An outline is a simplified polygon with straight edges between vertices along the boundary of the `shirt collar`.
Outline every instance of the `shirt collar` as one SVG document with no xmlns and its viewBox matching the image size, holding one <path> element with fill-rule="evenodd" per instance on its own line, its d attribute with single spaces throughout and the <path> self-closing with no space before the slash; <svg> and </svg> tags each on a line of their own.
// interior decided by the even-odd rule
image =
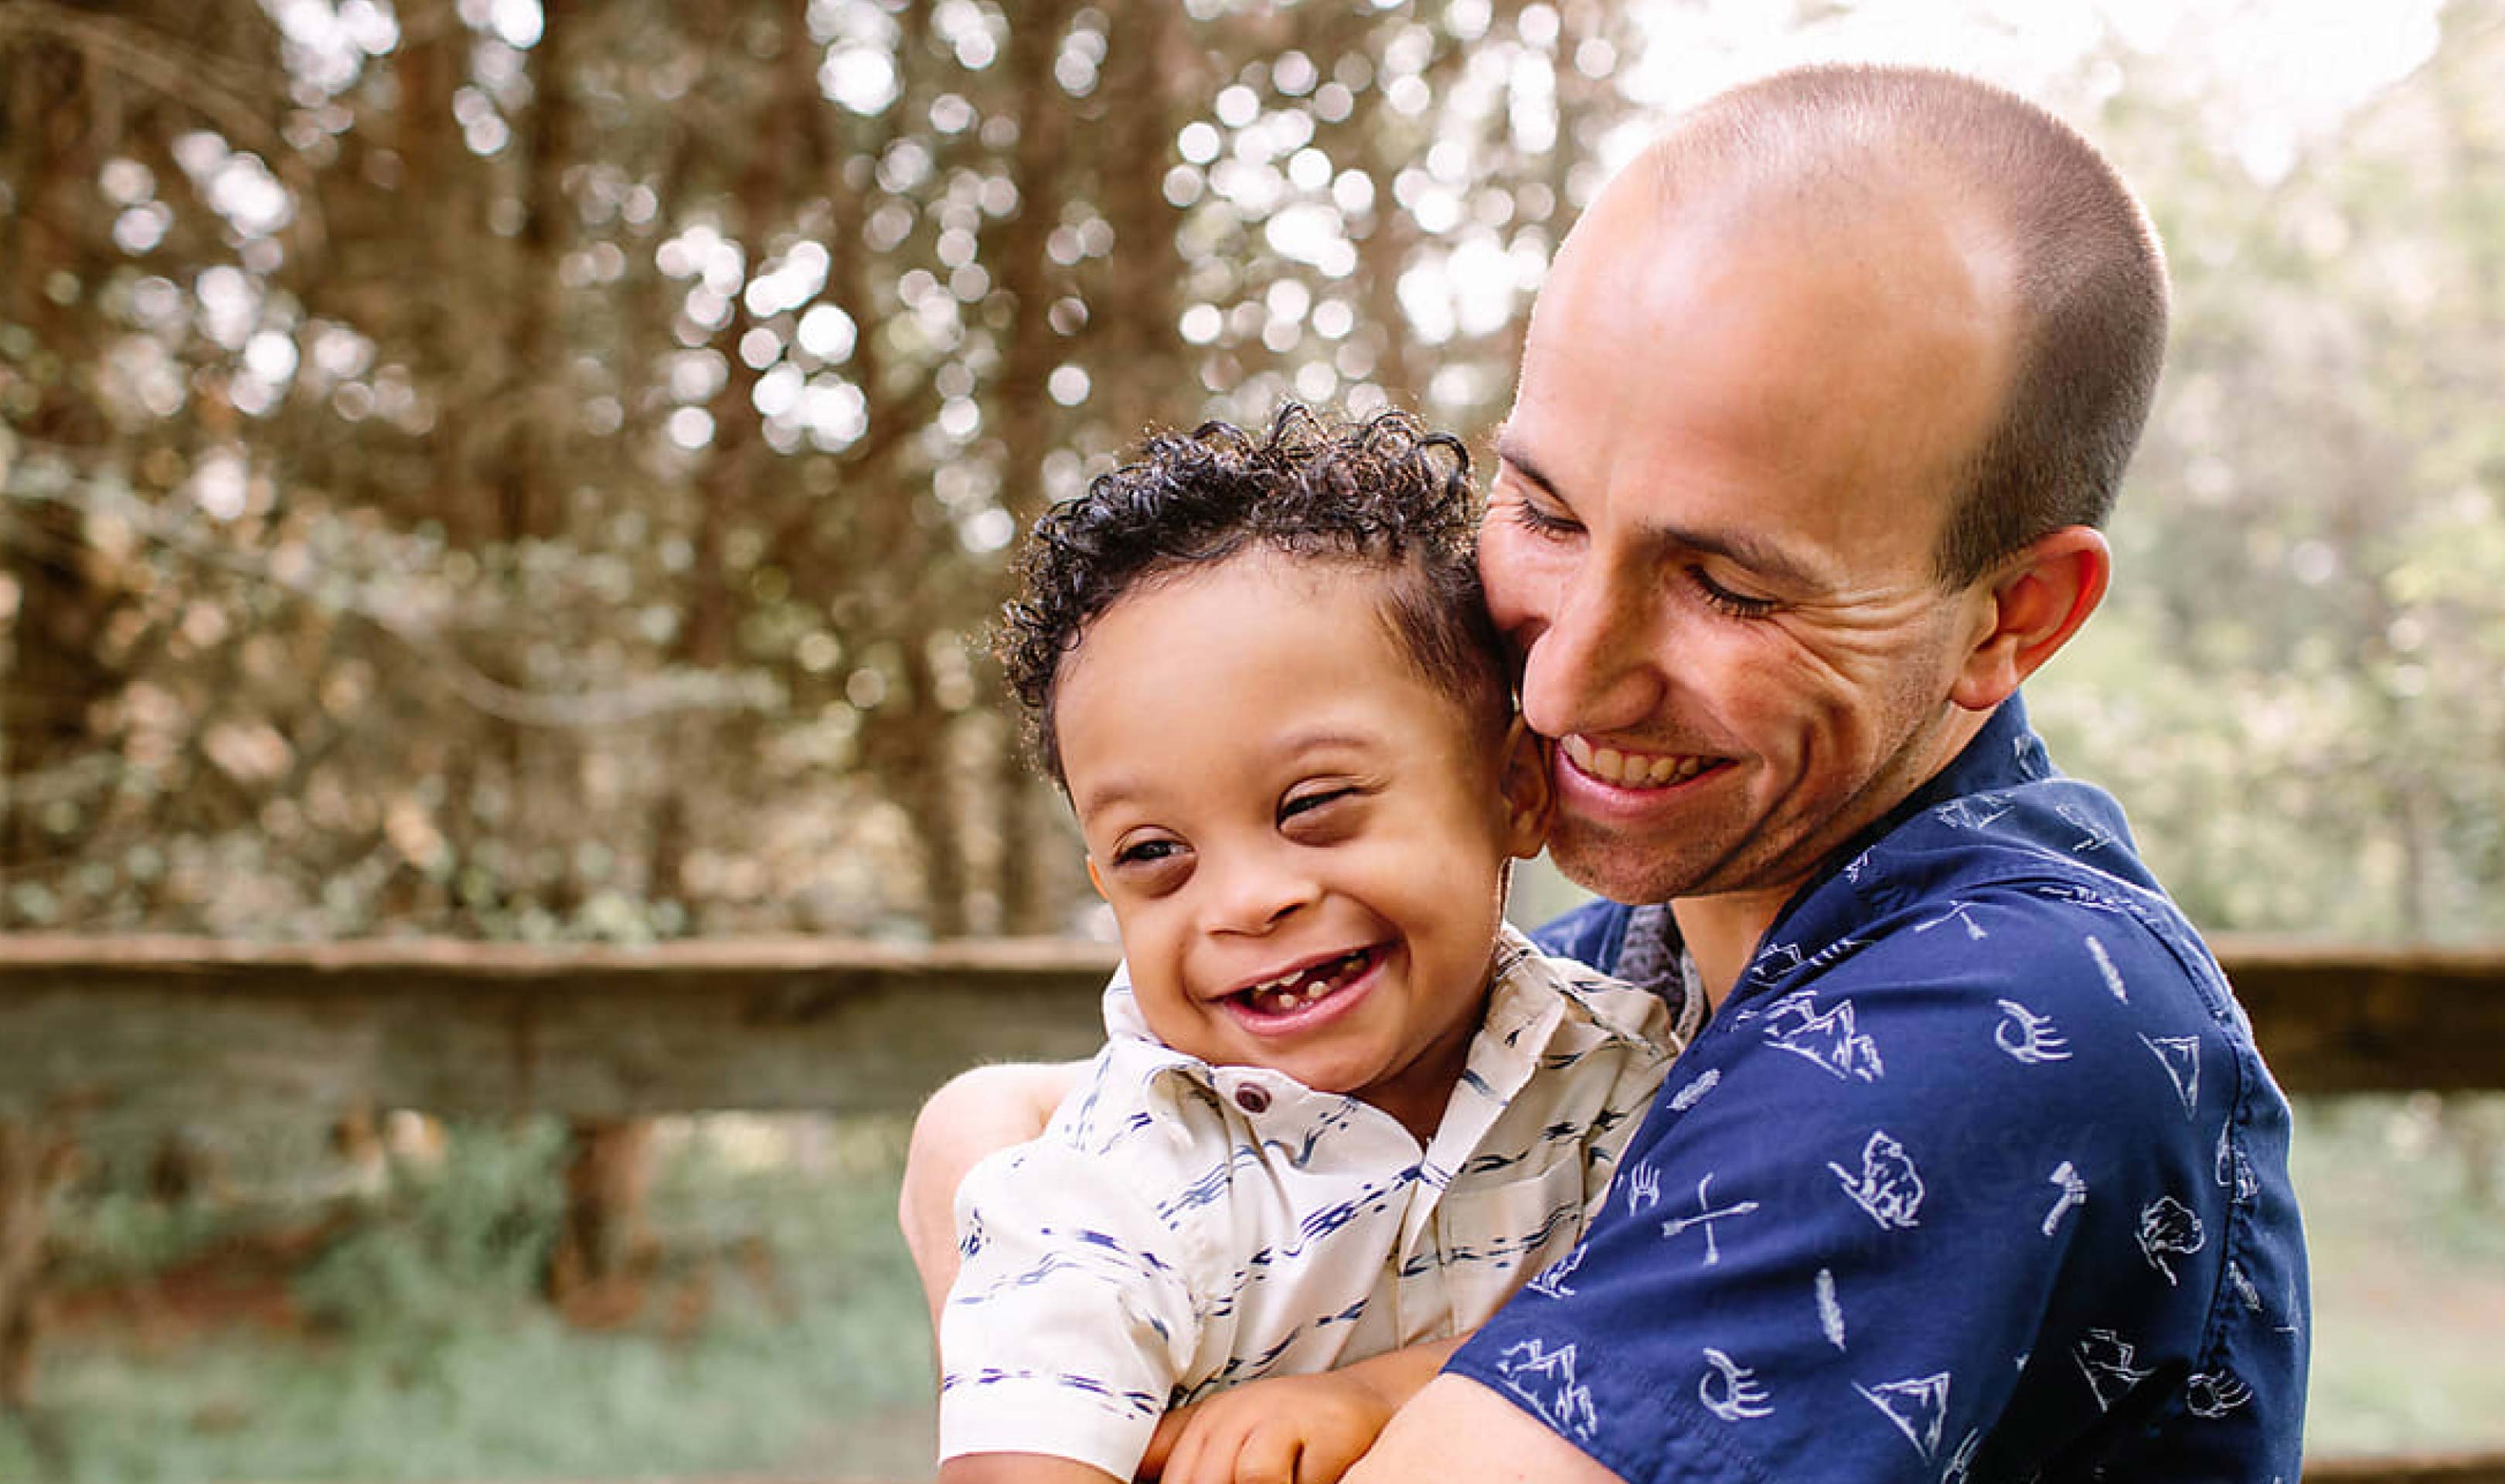
<svg viewBox="0 0 2505 1484">
<path fill-rule="evenodd" d="M 1501 1087 L 1500 1099 L 1527 1078 L 1556 1035 L 1566 1012 L 1556 966 L 1511 925 L 1502 925 L 1497 944 L 1488 1001 L 1468 1056 L 1469 1074 Z M 1144 1083 L 1178 1078 L 1208 1091 L 1252 1116 L 1288 1114 L 1309 1098 L 1342 1103 L 1341 1095 L 1316 1092 L 1284 1074 L 1258 1067 L 1215 1066 L 1162 1043 L 1148 1028 L 1131 985 L 1126 961 L 1118 966 L 1102 998 L 1108 1039 L 1120 1044 L 1124 1059 Z M 1237 1095 L 1244 1084 L 1259 1085 L 1269 1096 L 1249 1100 Z"/>
</svg>

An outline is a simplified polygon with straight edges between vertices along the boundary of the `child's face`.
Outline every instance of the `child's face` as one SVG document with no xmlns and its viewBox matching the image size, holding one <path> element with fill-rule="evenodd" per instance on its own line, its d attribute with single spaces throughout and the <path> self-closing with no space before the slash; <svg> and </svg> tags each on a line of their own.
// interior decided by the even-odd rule
<svg viewBox="0 0 2505 1484">
<path fill-rule="evenodd" d="M 1097 618 L 1068 661 L 1057 690 L 1056 728 L 1065 776 L 1088 849 L 1090 874 L 1114 909 L 1139 1006 L 1165 1043 L 1214 1064 L 1259 1065 L 1383 1107 L 1423 1138 L 1439 1119 L 1480 1016 L 1509 856 L 1535 854 L 1545 827 L 1545 770 L 1521 727 L 1501 744 L 1417 670 L 1381 617 L 1382 574 L 1333 560 L 1299 560 L 1255 550 L 1134 590 Z"/>
</svg>

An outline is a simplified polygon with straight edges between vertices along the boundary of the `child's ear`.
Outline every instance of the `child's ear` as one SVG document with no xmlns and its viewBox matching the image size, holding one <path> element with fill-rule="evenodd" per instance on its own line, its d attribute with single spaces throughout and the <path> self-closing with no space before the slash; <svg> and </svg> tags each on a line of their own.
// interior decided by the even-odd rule
<svg viewBox="0 0 2505 1484">
<path fill-rule="evenodd" d="M 1106 890 L 1095 860 L 1091 854 L 1086 861 L 1086 873 L 1091 885 L 1099 897 L 1110 901 L 1110 895 Z"/>
<path fill-rule="evenodd" d="M 1504 809 L 1504 835 L 1510 856 L 1527 859 L 1537 856 L 1544 847 L 1554 808 L 1547 744 L 1518 715 L 1511 721 L 1500 751 L 1499 788 Z"/>
</svg>

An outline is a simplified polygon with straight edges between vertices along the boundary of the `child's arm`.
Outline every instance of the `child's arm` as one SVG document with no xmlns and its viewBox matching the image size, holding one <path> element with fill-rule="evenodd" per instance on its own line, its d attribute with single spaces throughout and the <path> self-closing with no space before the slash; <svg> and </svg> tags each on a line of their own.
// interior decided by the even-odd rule
<svg viewBox="0 0 2505 1484">
<path fill-rule="evenodd" d="M 1461 1344 L 1464 1336 L 1409 1346 L 1321 1374 L 1268 1378 L 1239 1386 L 1165 1415 L 1144 1458 L 1140 1477 L 1169 1484 L 1333 1484 L 1370 1447 L 1396 1409 L 1430 1380 Z"/>
<path fill-rule="evenodd" d="M 992 1453 L 966 1455 L 944 1461 L 938 1468 L 937 1484 L 1129 1484 L 1091 1466 L 1049 1455 Z"/>
</svg>

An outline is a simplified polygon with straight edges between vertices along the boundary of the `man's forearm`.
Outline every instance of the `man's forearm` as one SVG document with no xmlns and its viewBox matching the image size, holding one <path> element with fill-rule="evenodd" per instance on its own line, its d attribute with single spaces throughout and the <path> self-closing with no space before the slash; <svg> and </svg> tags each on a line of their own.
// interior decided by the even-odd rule
<svg viewBox="0 0 2505 1484">
<path fill-rule="evenodd" d="M 989 1154 L 1040 1136 L 1055 1109 L 1084 1070 L 1085 1063 L 1006 1064 L 977 1068 L 958 1076 L 933 1094 L 917 1116 L 911 1136 L 900 1200 L 899 1224 L 922 1284 L 935 1325 L 960 1263 L 952 1211 L 956 1191 L 966 1174 Z"/>
<path fill-rule="evenodd" d="M 1615 1476 L 1528 1413 L 1474 1381 L 1447 1373 L 1436 1377 L 1397 1413 L 1375 1445 L 1345 1477 L 1344 1484 L 1411 1484 L 1422 1479 L 1441 1484 L 1612 1484 Z"/>
</svg>

